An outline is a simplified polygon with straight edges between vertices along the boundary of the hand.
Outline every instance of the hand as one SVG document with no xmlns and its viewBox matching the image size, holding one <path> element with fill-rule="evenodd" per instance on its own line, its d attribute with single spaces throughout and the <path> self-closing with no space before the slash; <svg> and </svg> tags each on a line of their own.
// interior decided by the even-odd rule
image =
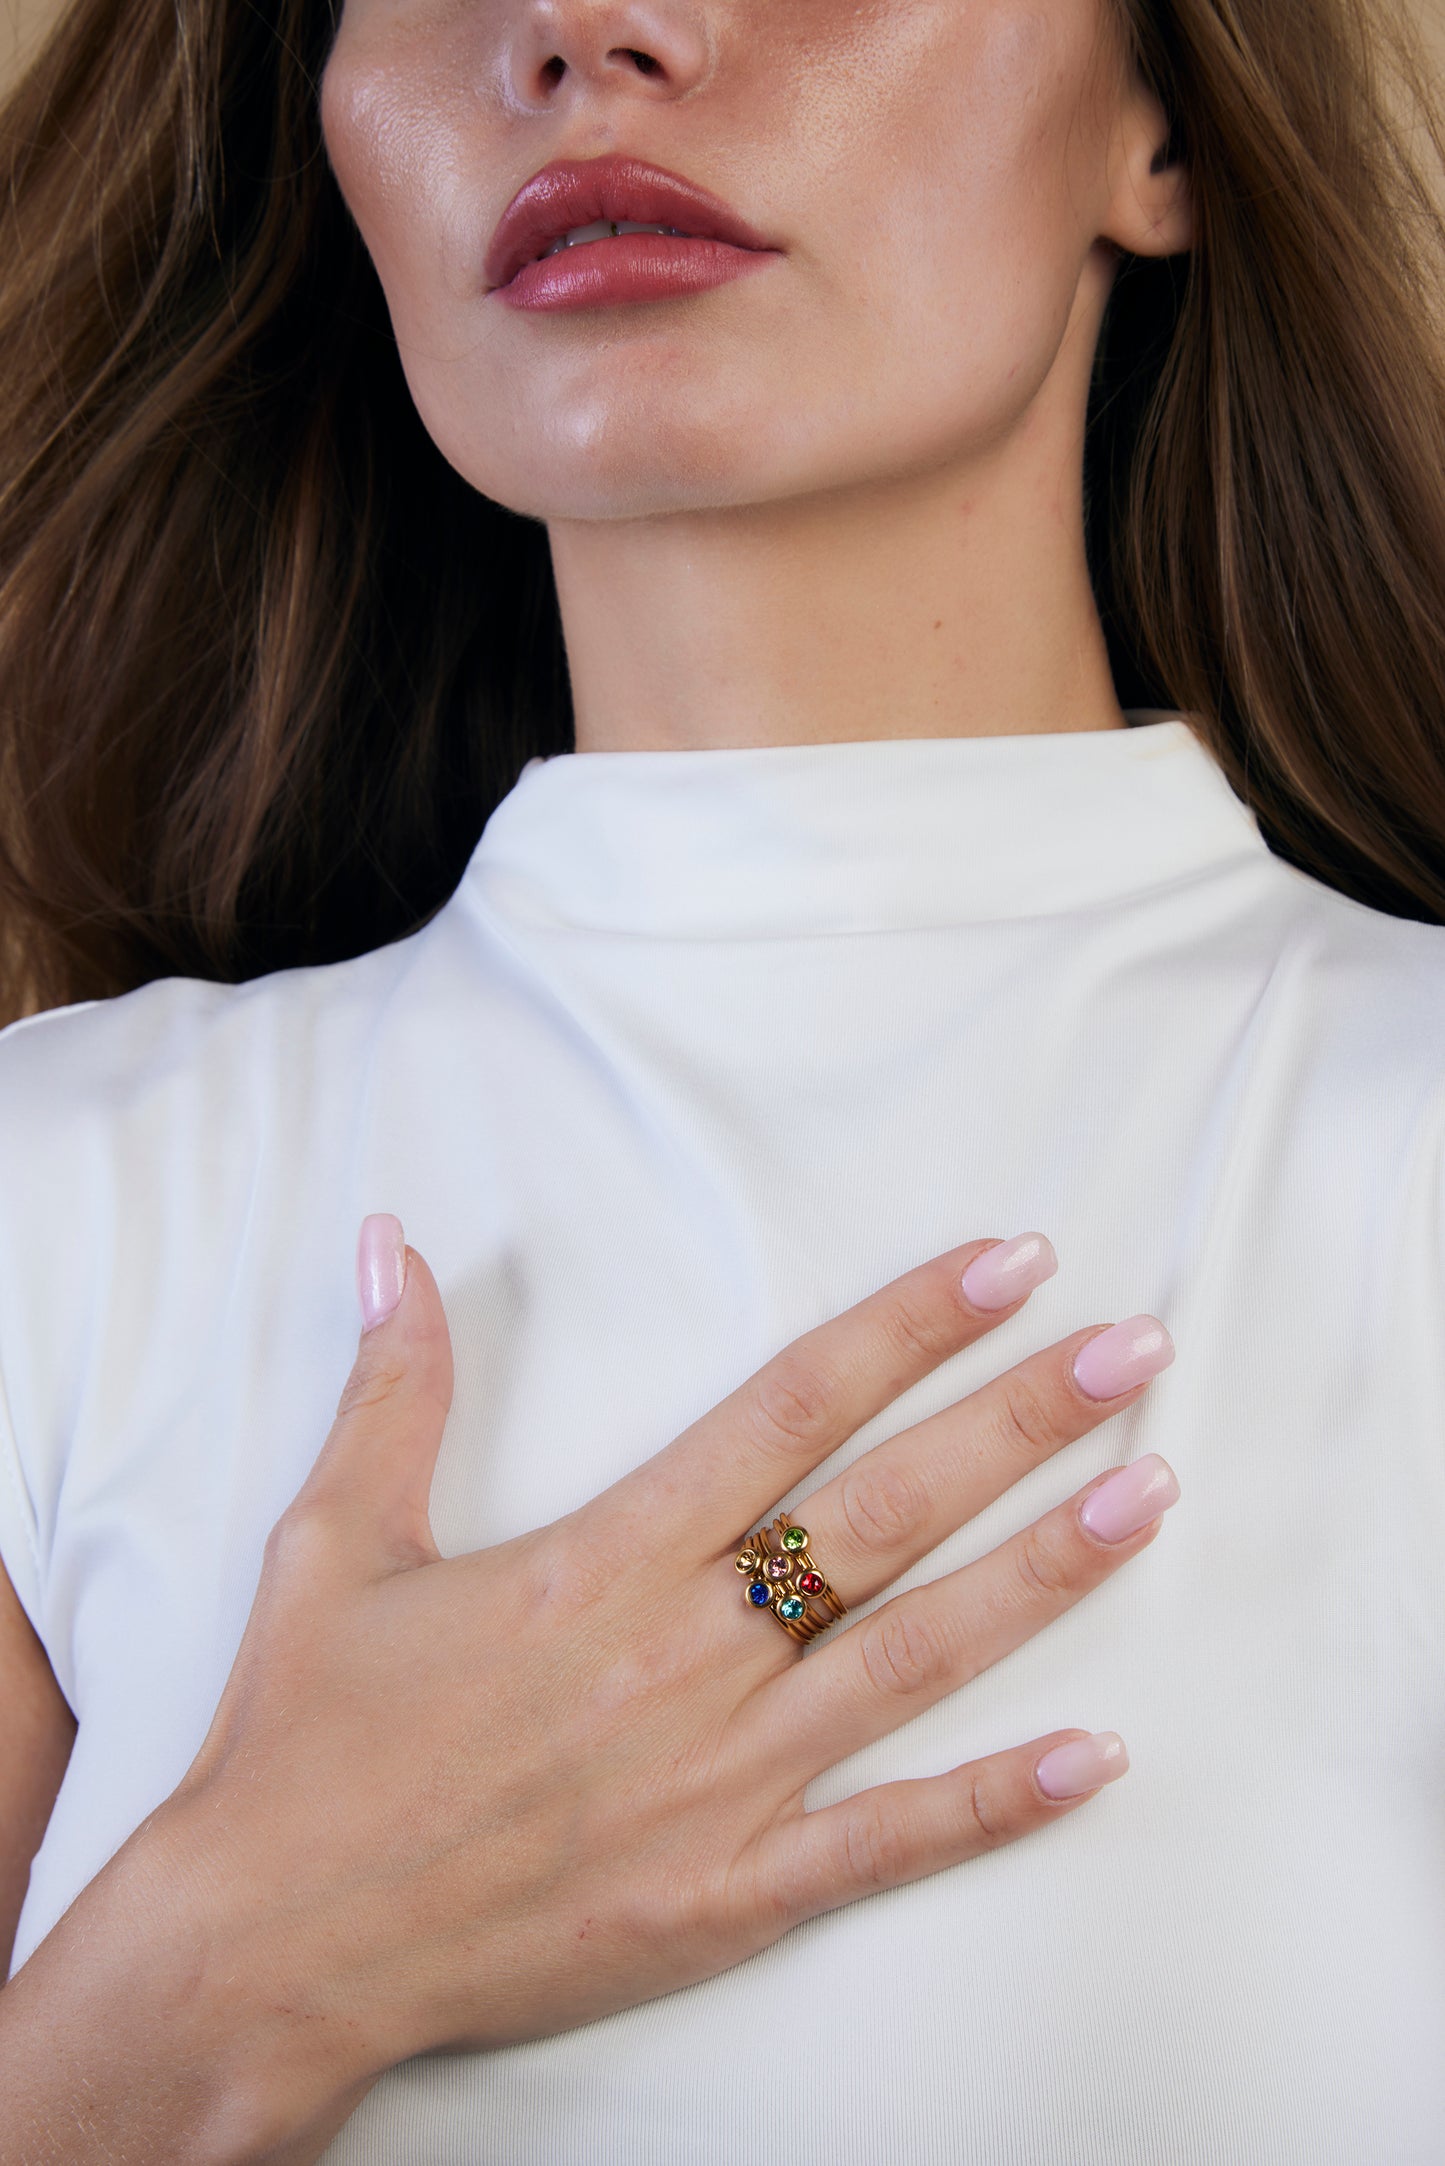
<svg viewBox="0 0 1445 2166">
<path fill-rule="evenodd" d="M 807 1657 L 770 1615 L 750 1607 L 733 1558 L 785 1493 L 914 1382 L 1015 1311 L 1054 1261 L 1043 1236 L 971 1244 L 930 1261 L 793 1343 L 661 1452 L 563 1520 L 477 1554 L 442 1560 L 428 1524 L 428 1493 L 452 1390 L 451 1345 L 434 1278 L 391 1219 L 397 1306 L 365 1332 L 330 1435 L 303 1488 L 271 1533 L 248 1626 L 204 1744 L 182 1783 L 97 1875 L 0 1997 L 0 2054 L 8 2069 L 0 2162 L 71 2166 L 82 2157 L 309 2166 L 382 2069 L 432 2046 L 484 2048 L 562 2030 L 737 1964 L 804 1918 L 1008 1842 L 1081 1803 L 1128 1765 L 1121 1739 L 1063 1730 L 935 1777 L 878 1786 L 819 1812 L 801 1808 L 811 1778 L 952 1691 L 1045 1625 L 1151 1541 L 1178 1485 L 1156 1456 L 1099 1479 L 982 1558 L 838 1626 Z M 863 1455 L 806 1499 L 810 1548 L 845 1604 L 865 1602 L 1052 1452 L 1133 1402 L 1173 1351 L 1163 1326 L 1148 1317 L 1079 1331 Z"/>
<path fill-rule="evenodd" d="M 808 1916 L 1011 1841 L 1084 1801 L 1046 1798 L 1033 1773 L 1044 1749 L 1088 1734 L 1061 1730 L 939 1776 L 887 1784 L 810 1814 L 801 1805 L 810 1778 L 951 1692 L 1038 1631 L 1152 1541 L 1178 1485 L 1155 1457 L 1129 1471 L 1147 1522 L 1119 1541 L 1101 1541 L 1078 1516 L 1107 1475 L 967 1567 L 897 1596 L 855 1624 L 837 1623 L 806 1656 L 770 1613 L 749 1607 L 734 1555 L 795 1484 L 917 1380 L 1023 1305 L 976 1309 L 959 1288 L 963 1268 L 992 1243 L 976 1241 L 924 1264 L 791 1344 L 652 1459 L 561 1520 L 477 1553 L 441 1559 L 428 1522 L 428 1491 L 453 1385 L 449 1335 L 432 1272 L 412 1249 L 395 1311 L 364 1334 L 333 1428 L 307 1481 L 270 1536 L 250 1621 L 209 1733 L 176 1798 L 207 1858 L 206 1886 L 243 1890 L 245 1934 L 261 1970 L 371 2072 L 434 2046 L 488 2048 L 566 2029 L 735 1965 Z M 878 1445 L 813 1492 L 800 1512 L 814 1554 L 845 1604 L 863 1603 L 1048 1455 L 1134 1401 L 1172 1351 L 1163 1327 L 1144 1317 L 1110 1335 L 1146 1344 L 1145 1380 L 1105 1401 L 1085 1396 L 1070 1366 L 1094 1325 L 1034 1354 L 951 1407 Z M 1128 1762 L 1109 1734 L 1087 1796 Z M 1009 1245 L 1044 1261 L 1053 1254 L 1037 1235 Z"/>
</svg>

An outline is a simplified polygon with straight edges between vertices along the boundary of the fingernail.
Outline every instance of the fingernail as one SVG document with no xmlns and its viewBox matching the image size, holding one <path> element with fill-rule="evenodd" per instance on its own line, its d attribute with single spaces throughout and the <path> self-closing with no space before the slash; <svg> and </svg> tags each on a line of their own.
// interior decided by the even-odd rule
<svg viewBox="0 0 1445 2166">
<path fill-rule="evenodd" d="M 380 1213 L 366 1216 L 361 1223 L 356 1258 L 357 1287 L 365 1331 L 370 1329 L 394 1312 L 404 1289 L 406 1266 L 402 1222 L 392 1214 Z"/>
<path fill-rule="evenodd" d="M 1159 1454 L 1149 1453 L 1122 1468 L 1087 1496 L 1079 1509 L 1080 1522 L 1098 1539 L 1105 1542 L 1119 1542 L 1141 1529 L 1176 1502 L 1181 1490 L 1172 1469 Z"/>
<path fill-rule="evenodd" d="M 1155 1376 L 1175 1359 L 1176 1348 L 1166 1328 L 1157 1318 L 1143 1313 L 1112 1325 L 1086 1342 L 1075 1355 L 1072 1372 L 1079 1389 L 1096 1401 L 1114 1397 Z"/>
<path fill-rule="evenodd" d="M 1035 1768 L 1035 1780 L 1046 1796 L 1056 1800 L 1081 1795 L 1121 1776 L 1129 1767 L 1128 1753 L 1121 1735 L 1114 1732 L 1101 1732 L 1057 1746 L 1041 1757 Z"/>
<path fill-rule="evenodd" d="M 1016 1301 L 1056 1272 L 1059 1261 L 1049 1239 L 1037 1232 L 1025 1232 L 979 1253 L 963 1273 L 960 1285 L 969 1304 L 984 1311 L 1000 1309 Z"/>
</svg>

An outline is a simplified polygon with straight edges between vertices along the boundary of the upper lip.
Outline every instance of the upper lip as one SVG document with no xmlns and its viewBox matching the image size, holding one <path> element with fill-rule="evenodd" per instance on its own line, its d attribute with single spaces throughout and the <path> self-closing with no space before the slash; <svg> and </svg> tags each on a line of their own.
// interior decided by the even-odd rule
<svg viewBox="0 0 1445 2166">
<path fill-rule="evenodd" d="M 607 156 L 581 160 L 553 161 L 523 185 L 502 214 L 488 248 L 483 271 L 490 289 L 505 284 L 569 231 L 604 219 L 671 226 L 693 237 L 716 239 L 744 249 L 767 250 L 773 245 L 710 192 L 666 170 L 629 157 Z"/>
</svg>

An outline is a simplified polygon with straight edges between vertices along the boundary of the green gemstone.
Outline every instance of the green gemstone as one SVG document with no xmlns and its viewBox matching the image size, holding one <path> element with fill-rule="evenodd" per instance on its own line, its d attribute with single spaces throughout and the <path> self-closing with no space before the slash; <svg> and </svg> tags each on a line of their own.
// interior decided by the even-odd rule
<svg viewBox="0 0 1445 2166">
<path fill-rule="evenodd" d="M 797 1552 L 806 1548 L 809 1539 L 806 1530 L 797 1526 L 790 1526 L 781 1533 L 782 1547 L 791 1552 Z"/>
<path fill-rule="evenodd" d="M 806 1605 L 800 1596 L 790 1595 L 777 1604 L 779 1616 L 788 1621 L 796 1621 L 806 1613 Z"/>
</svg>

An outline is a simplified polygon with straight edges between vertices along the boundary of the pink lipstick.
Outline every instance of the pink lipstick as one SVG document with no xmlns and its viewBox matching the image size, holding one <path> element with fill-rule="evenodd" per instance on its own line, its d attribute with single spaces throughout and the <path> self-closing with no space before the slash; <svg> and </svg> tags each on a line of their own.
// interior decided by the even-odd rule
<svg viewBox="0 0 1445 2166">
<path fill-rule="evenodd" d="M 683 178 L 632 158 L 611 157 L 550 163 L 525 184 L 504 211 L 489 246 L 484 267 L 489 293 L 511 306 L 539 310 L 564 310 L 675 298 L 717 286 L 776 259 L 783 252 L 716 197 Z"/>
</svg>

